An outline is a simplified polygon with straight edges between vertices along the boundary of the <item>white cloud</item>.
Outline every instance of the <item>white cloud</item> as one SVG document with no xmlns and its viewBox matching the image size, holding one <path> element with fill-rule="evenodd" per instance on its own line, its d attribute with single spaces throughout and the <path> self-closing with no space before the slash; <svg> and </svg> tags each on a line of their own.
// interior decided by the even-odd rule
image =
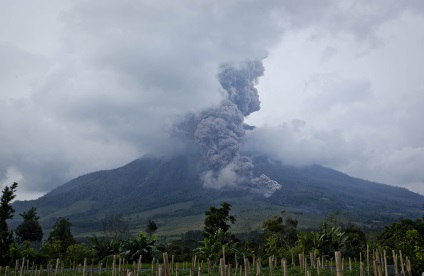
<svg viewBox="0 0 424 276">
<path fill-rule="evenodd" d="M 422 149 L 424 145 L 424 132 L 420 122 L 424 115 L 423 81 L 421 75 L 424 58 L 419 46 L 424 42 L 424 21 L 421 13 L 403 12 L 403 7 L 385 21 L 371 30 L 380 43 L 368 49 L 366 53 L 358 51 L 366 41 L 358 40 L 342 40 L 329 36 L 323 36 L 318 40 L 307 40 L 315 31 L 301 30 L 294 34 L 289 34 L 279 47 L 273 50 L 265 64 L 268 72 L 261 81 L 259 89 L 262 97 L 262 112 L 252 115 L 249 122 L 263 127 L 256 129 L 249 138 L 259 147 L 268 145 L 256 143 L 263 137 L 278 151 L 273 153 L 287 163 L 297 164 L 318 163 L 327 165 L 351 175 L 367 179 L 405 187 L 424 194 L 424 176 L 422 172 Z M 304 125 L 301 132 L 291 126 L 291 121 L 303 121 Z M 334 54 L 323 62 L 322 58 L 330 46 Z M 273 137 L 280 137 L 279 142 L 273 142 Z M 267 152 L 272 152 L 271 148 L 266 148 Z M 322 132 L 328 136 L 323 138 Z"/>
</svg>

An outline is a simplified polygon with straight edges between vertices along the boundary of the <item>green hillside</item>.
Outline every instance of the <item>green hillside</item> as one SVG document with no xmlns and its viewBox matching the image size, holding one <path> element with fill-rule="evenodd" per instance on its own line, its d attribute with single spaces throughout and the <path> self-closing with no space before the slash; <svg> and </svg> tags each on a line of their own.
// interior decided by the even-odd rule
<svg viewBox="0 0 424 276">
<path fill-rule="evenodd" d="M 47 233 L 58 217 L 64 216 L 71 219 L 76 236 L 91 236 L 99 231 L 101 220 L 113 214 L 122 214 L 133 232 L 141 230 L 149 218 L 155 219 L 159 227 L 158 234 L 176 234 L 191 230 L 201 229 L 203 225 L 203 213 L 209 206 L 218 205 L 224 201 L 231 203 L 237 222 L 233 229 L 240 232 L 258 229 L 265 218 L 275 215 L 284 210 L 299 219 L 300 228 L 316 227 L 323 217 L 336 210 L 340 210 L 347 219 L 371 227 L 380 227 L 402 217 L 418 218 L 424 214 L 423 210 L 424 197 L 404 189 L 354 178 L 331 169 L 316 165 L 299 168 L 284 165 L 263 157 L 253 157 L 255 165 L 255 174 L 259 175 L 263 173 L 282 184 L 283 188 L 269 198 L 243 190 L 219 190 L 203 188 L 199 176 L 201 165 L 197 158 L 184 156 L 172 158 L 165 157 L 161 158 L 145 156 L 117 169 L 95 172 L 73 179 L 36 200 L 15 202 L 16 213 L 20 213 L 34 206 L 38 209 L 42 224 Z M 17 215 L 13 225 L 20 223 Z"/>
</svg>

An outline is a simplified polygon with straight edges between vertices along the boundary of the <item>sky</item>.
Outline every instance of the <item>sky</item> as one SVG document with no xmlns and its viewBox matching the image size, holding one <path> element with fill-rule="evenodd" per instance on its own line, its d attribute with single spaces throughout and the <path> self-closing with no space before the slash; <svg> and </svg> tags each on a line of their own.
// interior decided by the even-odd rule
<svg viewBox="0 0 424 276">
<path fill-rule="evenodd" d="M 182 150 L 170 131 L 175 123 L 189 112 L 199 112 L 219 103 L 226 96 L 217 78 L 221 64 L 261 59 L 266 70 L 257 85 L 262 108 L 246 117 L 246 123 L 257 127 L 242 138 L 242 148 L 255 149 L 289 165 L 321 164 L 356 177 L 406 188 L 424 195 L 424 107 L 424 2 L 420 0 L 344 0 L 340 1 L 284 0 L 206 0 L 76 1 L 64 0 L 16 1 L 0 0 L 0 183 L 2 187 L 18 181 L 17 199 L 34 199 L 78 176 L 95 171 L 119 167 L 147 153 L 163 154 Z"/>
</svg>

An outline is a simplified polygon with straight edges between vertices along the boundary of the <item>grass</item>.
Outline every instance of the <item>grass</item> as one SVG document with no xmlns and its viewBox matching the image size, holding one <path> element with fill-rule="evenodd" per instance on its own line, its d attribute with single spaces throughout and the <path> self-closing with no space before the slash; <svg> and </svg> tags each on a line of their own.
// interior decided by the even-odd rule
<svg viewBox="0 0 424 276">
<path fill-rule="evenodd" d="M 193 201 L 186 201 L 188 202 L 179 203 L 127 215 L 124 218 L 128 223 L 130 227 L 130 232 L 134 235 L 140 231 L 143 231 L 148 219 L 153 219 L 158 226 L 157 236 L 173 236 L 185 233 L 190 230 L 203 230 L 204 212 L 197 213 L 190 211 L 193 207 Z M 266 205 L 261 202 L 249 202 L 242 198 L 237 199 L 231 198 L 232 209 L 230 214 L 236 216 L 236 223 L 230 227 L 233 233 L 247 232 L 255 230 L 261 230 L 264 220 L 276 216 L 280 216 L 282 210 L 286 210 L 286 215 L 290 215 L 299 221 L 298 228 L 304 229 L 317 228 L 324 217 L 311 212 L 309 213 L 297 208 L 286 208 L 276 205 Z M 74 237 L 89 237 L 102 234 L 95 231 L 78 233 Z M 218 206 L 227 199 L 225 198 L 214 204 Z M 89 202 L 84 204 L 88 209 Z M 70 213 L 73 208 L 68 208 Z"/>
<path fill-rule="evenodd" d="M 76 202 L 68 207 L 55 212 L 52 212 L 42 218 L 46 220 L 50 218 L 62 217 L 66 217 L 77 213 L 81 213 L 92 209 L 93 205 L 97 204 L 97 202 L 88 200 L 81 200 L 77 202 Z"/>
</svg>

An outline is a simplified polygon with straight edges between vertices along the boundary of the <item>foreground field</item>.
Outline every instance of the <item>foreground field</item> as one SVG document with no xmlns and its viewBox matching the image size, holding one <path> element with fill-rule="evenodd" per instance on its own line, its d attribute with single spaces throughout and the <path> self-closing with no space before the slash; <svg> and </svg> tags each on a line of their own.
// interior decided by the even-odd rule
<svg viewBox="0 0 424 276">
<path fill-rule="evenodd" d="M 214 263 L 209 260 L 203 261 L 194 257 L 192 262 L 174 262 L 174 256 L 168 257 L 168 253 L 163 253 L 162 262 L 154 258 L 151 263 L 141 263 L 142 256 L 131 264 L 126 263 L 124 259 L 117 256 L 111 256 L 105 259 L 105 264 L 101 263 L 95 264 L 85 259 L 82 265 L 74 263 L 68 266 L 59 259 L 50 262 L 45 266 L 36 266 L 28 260 L 16 261 L 15 266 L 0 267 L 0 274 L 9 275 L 29 276 L 58 275 L 66 276 L 71 275 L 80 275 L 131 276 L 191 276 L 195 275 L 222 276 L 230 276 L 234 275 L 245 276 L 255 275 L 260 276 L 273 276 L 304 275 L 308 276 L 315 275 L 400 275 L 412 275 L 411 266 L 409 259 L 400 257 L 399 262 L 397 254 L 393 266 L 388 263 L 385 251 L 382 255 L 377 252 L 372 253 L 373 258 L 367 257 L 365 261 L 360 261 L 342 258 L 340 251 L 335 253 L 328 261 L 322 257 L 316 257 L 312 253 L 308 256 L 301 254 L 292 257 L 291 261 L 284 259 L 278 260 L 272 256 L 265 263 L 261 258 L 253 259 L 244 258 L 243 263 L 239 263 L 236 255 L 232 263 L 224 257 L 220 259 L 219 263 Z"/>
</svg>

